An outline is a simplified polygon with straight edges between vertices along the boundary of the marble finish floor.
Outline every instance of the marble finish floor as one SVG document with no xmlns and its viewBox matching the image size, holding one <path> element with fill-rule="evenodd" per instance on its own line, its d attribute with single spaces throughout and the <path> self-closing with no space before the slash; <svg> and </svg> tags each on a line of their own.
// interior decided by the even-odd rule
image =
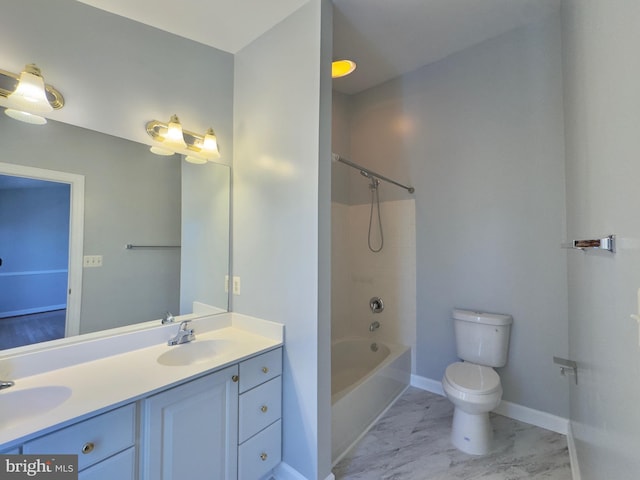
<svg viewBox="0 0 640 480">
<path fill-rule="evenodd" d="M 444 397 L 410 387 L 379 421 L 333 469 L 336 480 L 525 480 L 572 480 L 568 450 L 565 436 L 498 415 L 492 414 L 495 449 L 491 454 L 484 456 L 473 456 L 460 452 L 449 443 L 449 435 L 453 411 L 451 403 Z"/>
</svg>

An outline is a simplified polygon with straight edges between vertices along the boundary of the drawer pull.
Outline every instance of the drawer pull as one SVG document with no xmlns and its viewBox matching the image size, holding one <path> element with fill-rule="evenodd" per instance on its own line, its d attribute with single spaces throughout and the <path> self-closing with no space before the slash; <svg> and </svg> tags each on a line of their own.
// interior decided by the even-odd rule
<svg viewBox="0 0 640 480">
<path fill-rule="evenodd" d="M 264 366 L 266 367 L 262 367 L 262 372 L 265 374 L 267 374 L 269 371 L 268 367 Z"/>
<path fill-rule="evenodd" d="M 94 450 L 95 446 L 93 442 L 86 442 L 82 447 L 81 452 L 84 454 L 88 454 L 92 452 Z"/>
<path fill-rule="evenodd" d="M 238 382 L 239 378 L 239 376 L 238 375 L 234 375 L 232 376 L 232 380 L 234 383 Z"/>
<path fill-rule="evenodd" d="M 260 410 L 262 411 L 260 412 L 266 413 L 268 409 L 269 408 L 265 405 L 263 405 L 264 406 L 261 406 Z"/>
<path fill-rule="evenodd" d="M 261 453 L 260 458 L 262 461 L 266 461 L 268 456 L 267 457 L 267 453 L 263 453 L 265 452 Z"/>
</svg>

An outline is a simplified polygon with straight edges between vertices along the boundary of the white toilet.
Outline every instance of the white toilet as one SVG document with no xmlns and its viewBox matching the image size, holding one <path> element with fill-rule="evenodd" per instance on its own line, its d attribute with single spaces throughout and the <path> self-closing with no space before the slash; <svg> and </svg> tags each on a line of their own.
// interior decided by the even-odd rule
<svg viewBox="0 0 640 480">
<path fill-rule="evenodd" d="M 442 382 L 445 394 L 454 405 L 454 412 L 451 439 L 453 445 L 463 452 L 476 455 L 482 455 L 490 452 L 493 433 L 489 420 L 489 412 L 498 406 L 503 392 L 499 376 L 492 367 L 501 367 L 506 365 L 511 325 L 513 321 L 511 315 L 494 314 L 454 309 L 453 315 L 457 352 L 458 357 L 464 361 L 453 363 L 447 367 Z"/>
</svg>

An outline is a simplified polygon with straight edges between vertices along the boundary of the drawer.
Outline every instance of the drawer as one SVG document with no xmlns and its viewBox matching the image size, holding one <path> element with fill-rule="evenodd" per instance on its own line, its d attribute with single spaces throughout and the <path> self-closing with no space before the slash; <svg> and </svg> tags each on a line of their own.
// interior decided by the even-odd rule
<svg viewBox="0 0 640 480">
<path fill-rule="evenodd" d="M 241 393 L 246 391 L 277 376 L 281 375 L 282 371 L 282 349 L 280 348 L 263 354 L 240 363 L 240 375 L 239 392 Z"/>
<path fill-rule="evenodd" d="M 2 454 L 16 455 L 20 453 L 19 448 L 15 448 L 7 451 L 4 451 L 0 452 Z"/>
<path fill-rule="evenodd" d="M 78 470 L 82 470 L 133 445 L 135 441 L 135 404 L 130 404 L 117 409 L 91 418 L 39 438 L 24 444 L 23 449 L 23 454 L 78 454 Z"/>
<path fill-rule="evenodd" d="M 256 480 L 260 478 L 280 463 L 281 457 L 281 420 L 278 421 L 245 442 L 239 446 L 238 459 L 238 480 Z"/>
<path fill-rule="evenodd" d="M 79 474 L 78 480 L 135 480 L 135 448 L 132 447 L 127 450 L 105 460 L 88 468 Z"/>
<path fill-rule="evenodd" d="M 239 443 L 243 442 L 277 420 L 281 417 L 281 376 L 279 376 L 241 395 L 239 399 Z"/>
</svg>

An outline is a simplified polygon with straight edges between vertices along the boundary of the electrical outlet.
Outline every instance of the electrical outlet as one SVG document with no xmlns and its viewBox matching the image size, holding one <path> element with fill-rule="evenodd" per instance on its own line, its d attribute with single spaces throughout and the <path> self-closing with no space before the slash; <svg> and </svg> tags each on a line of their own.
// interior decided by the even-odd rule
<svg viewBox="0 0 640 480">
<path fill-rule="evenodd" d="M 101 267 L 103 262 L 103 259 L 102 255 L 85 255 L 83 258 L 83 266 L 86 267 Z"/>
<path fill-rule="evenodd" d="M 239 276 L 234 276 L 232 280 L 233 281 L 232 286 L 234 296 L 235 295 L 240 295 L 241 287 L 241 281 Z"/>
</svg>

